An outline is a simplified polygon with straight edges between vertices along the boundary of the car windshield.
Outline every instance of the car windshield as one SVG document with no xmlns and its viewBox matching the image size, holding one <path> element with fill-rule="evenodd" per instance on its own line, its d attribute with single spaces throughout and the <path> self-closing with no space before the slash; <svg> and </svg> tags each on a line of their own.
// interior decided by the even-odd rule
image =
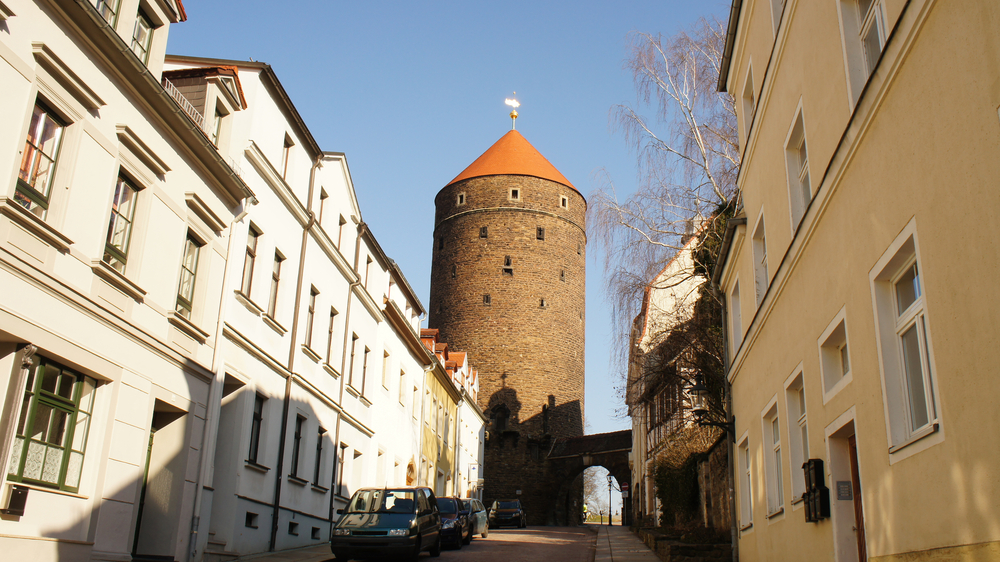
<svg viewBox="0 0 1000 562">
<path fill-rule="evenodd" d="M 457 513 L 458 509 L 455 500 L 451 498 L 438 498 L 437 502 L 439 510 L 442 514 L 453 514 Z"/>
<path fill-rule="evenodd" d="M 365 513 L 369 512 L 388 513 L 413 513 L 415 504 L 415 493 L 411 490 L 400 490 L 378 489 L 376 490 L 359 490 L 353 497 L 346 511 L 353 513 Z"/>
<path fill-rule="evenodd" d="M 519 502 L 515 501 L 498 501 L 497 504 L 497 509 L 519 509 L 520 507 Z"/>
<path fill-rule="evenodd" d="M 463 509 L 471 512 L 474 511 L 473 506 L 471 500 L 461 500 L 462 502 L 462 507 Z"/>
</svg>

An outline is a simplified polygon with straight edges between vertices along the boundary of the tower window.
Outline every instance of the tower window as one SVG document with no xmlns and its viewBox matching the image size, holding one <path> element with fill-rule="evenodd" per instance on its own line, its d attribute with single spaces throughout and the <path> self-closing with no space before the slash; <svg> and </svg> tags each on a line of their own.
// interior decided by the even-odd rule
<svg viewBox="0 0 1000 562">
<path fill-rule="evenodd" d="M 545 231 L 544 227 L 537 227 L 536 230 L 536 239 L 540 240 L 544 240 L 545 238 Z"/>
<path fill-rule="evenodd" d="M 578 243 L 577 250 L 578 255 L 582 255 L 582 244 Z"/>
<path fill-rule="evenodd" d="M 451 267 L 451 278 L 456 278 L 457 268 L 455 264 L 454 263 Z"/>
<path fill-rule="evenodd" d="M 508 197 L 512 200 L 519 200 L 520 198 L 520 194 L 519 189 L 513 187 L 510 191 L 510 197 Z"/>
<path fill-rule="evenodd" d="M 542 308 L 546 308 L 547 304 L 545 299 L 541 297 L 539 305 L 541 309 Z"/>
<path fill-rule="evenodd" d="M 488 238 L 488 226 L 481 226 L 480 229 L 479 233 L 479 237 L 483 239 Z"/>
<path fill-rule="evenodd" d="M 568 208 L 568 198 L 564 196 L 560 196 L 560 206 L 563 208 Z"/>
<path fill-rule="evenodd" d="M 457 205 L 461 206 L 465 204 L 466 200 L 466 194 L 464 193 L 459 193 L 457 196 Z"/>
<path fill-rule="evenodd" d="M 506 276 L 513 276 L 512 259 L 510 256 L 505 256 L 504 261 L 504 265 L 502 269 L 502 274 Z"/>
<path fill-rule="evenodd" d="M 484 294 L 483 297 L 483 304 L 487 306 L 491 305 L 491 296 L 488 294 Z"/>
<path fill-rule="evenodd" d="M 560 272 L 560 281 L 565 282 L 566 278 L 565 272 L 566 271 L 562 270 Z"/>
</svg>

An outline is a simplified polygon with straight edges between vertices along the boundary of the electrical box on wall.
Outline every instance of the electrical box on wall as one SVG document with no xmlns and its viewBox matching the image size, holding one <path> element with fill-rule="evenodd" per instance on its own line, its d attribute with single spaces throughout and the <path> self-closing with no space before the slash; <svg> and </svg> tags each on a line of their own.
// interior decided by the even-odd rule
<svg viewBox="0 0 1000 562">
<path fill-rule="evenodd" d="M 805 475 L 806 490 L 803 495 L 805 510 L 805 517 L 807 522 L 816 522 L 830 517 L 831 511 L 829 488 L 825 485 L 824 474 L 824 464 L 822 459 L 810 459 L 802 465 Z"/>
</svg>

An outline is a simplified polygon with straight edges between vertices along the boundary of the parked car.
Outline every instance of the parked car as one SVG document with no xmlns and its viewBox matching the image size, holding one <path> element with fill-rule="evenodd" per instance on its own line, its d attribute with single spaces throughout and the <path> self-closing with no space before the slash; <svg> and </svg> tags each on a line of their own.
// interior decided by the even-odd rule
<svg viewBox="0 0 1000 562">
<path fill-rule="evenodd" d="M 437 499 L 430 488 L 419 487 L 415 488 L 364 488 L 356 491 L 345 509 L 337 509 L 341 516 L 334 527 L 331 539 L 331 550 L 337 562 L 360 558 L 381 557 L 409 558 L 416 559 L 422 550 L 429 550 L 432 556 L 439 556 L 441 549 L 441 518 Z"/>
<path fill-rule="evenodd" d="M 467 498 L 461 500 L 465 509 L 469 511 L 470 531 L 470 537 L 479 535 L 483 538 L 487 538 L 489 530 L 488 514 L 486 508 L 478 499 L 472 498 Z"/>
<path fill-rule="evenodd" d="M 505 525 L 513 525 L 522 528 L 526 527 L 526 514 L 519 500 L 497 500 L 493 502 L 489 512 L 489 526 L 495 528 Z"/>
<path fill-rule="evenodd" d="M 468 544 L 471 540 L 471 529 L 468 517 L 469 513 L 464 507 L 460 499 L 453 497 L 439 497 L 437 501 L 441 516 L 441 540 L 443 545 L 449 545 L 459 550 L 463 544 Z"/>
</svg>

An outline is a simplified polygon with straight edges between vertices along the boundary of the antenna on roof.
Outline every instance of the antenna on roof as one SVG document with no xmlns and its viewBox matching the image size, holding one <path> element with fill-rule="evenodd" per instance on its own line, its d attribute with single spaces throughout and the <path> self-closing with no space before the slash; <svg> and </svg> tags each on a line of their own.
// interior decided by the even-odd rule
<svg viewBox="0 0 1000 562">
<path fill-rule="evenodd" d="M 512 98 L 507 98 L 509 99 L 505 99 L 505 104 L 510 106 L 514 108 L 509 115 L 512 120 L 512 130 L 516 130 L 516 119 L 518 116 L 516 109 L 520 104 L 517 100 Z M 516 95 L 516 92 L 513 93 Z"/>
</svg>

